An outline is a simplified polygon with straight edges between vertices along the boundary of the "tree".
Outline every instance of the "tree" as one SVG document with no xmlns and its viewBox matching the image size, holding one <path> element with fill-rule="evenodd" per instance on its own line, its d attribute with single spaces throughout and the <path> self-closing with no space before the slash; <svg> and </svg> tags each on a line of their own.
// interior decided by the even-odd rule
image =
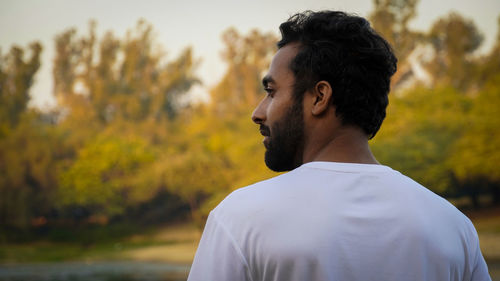
<svg viewBox="0 0 500 281">
<path fill-rule="evenodd" d="M 24 56 L 25 50 L 17 46 L 12 47 L 9 53 L 5 55 L 0 54 L 0 194 L 0 224 L 4 226 L 26 227 L 30 225 L 30 219 L 50 209 L 49 203 L 52 193 L 55 180 L 52 168 L 57 155 L 55 148 L 58 144 L 57 138 L 50 126 L 40 120 L 40 114 L 33 110 L 29 110 L 27 106 L 29 101 L 29 90 L 33 83 L 35 75 L 40 65 L 40 55 L 43 47 L 35 41 L 29 47 L 32 55 L 26 60 Z"/>
<path fill-rule="evenodd" d="M 150 198 L 141 198 L 137 201 L 138 189 L 151 188 L 134 184 L 141 171 L 155 159 L 153 153 L 145 141 L 134 137 L 127 138 L 107 136 L 105 134 L 98 136 L 79 150 L 76 160 L 60 174 L 59 203 L 61 207 L 71 206 L 92 207 L 94 213 L 109 216 L 122 214 L 126 207 Z"/>
<path fill-rule="evenodd" d="M 493 80 L 497 79 L 497 76 L 500 72 L 500 15 L 497 20 L 497 33 L 496 40 L 492 49 L 490 53 L 482 57 L 477 60 L 477 64 L 479 65 L 479 71 L 476 81 L 476 88 L 481 89 L 487 83 Z"/>
<path fill-rule="evenodd" d="M 20 119 L 20 115 L 26 111 L 29 98 L 29 90 L 33 83 L 35 75 L 40 65 L 40 56 L 42 49 L 41 43 L 35 42 L 30 44 L 29 48 L 31 52 L 30 58 L 26 60 L 24 57 L 25 50 L 17 46 L 13 46 L 7 55 L 0 54 L 0 121 L 3 126 L 15 126 Z"/>
<path fill-rule="evenodd" d="M 467 117 L 467 122 L 463 129 L 462 137 L 453 146 L 453 152 L 449 160 L 453 172 L 458 184 L 462 187 L 462 191 L 471 197 L 474 205 L 479 208 L 478 194 L 489 192 L 492 195 L 493 203 L 500 204 L 500 172 L 497 165 L 500 161 L 500 153 L 498 149 L 500 145 L 500 116 L 499 112 L 500 104 L 500 73 L 497 73 L 496 77 L 490 80 L 473 100 L 473 105 Z"/>
<path fill-rule="evenodd" d="M 458 182 L 466 186 L 472 185 L 470 192 L 475 195 L 481 192 L 480 188 L 489 190 L 492 195 L 494 203 L 500 203 L 500 173 L 497 168 L 497 164 L 500 160 L 500 154 L 498 150 L 500 143 L 500 137 L 498 129 L 500 125 L 500 114 L 499 114 L 500 102 L 500 16 L 498 19 L 498 28 L 496 41 L 490 53 L 478 59 L 480 69 L 478 78 L 475 82 L 478 89 L 475 95 L 472 96 L 472 106 L 467 118 L 467 126 L 464 126 L 462 137 L 455 143 L 453 156 L 450 160 L 453 170 Z"/>
<path fill-rule="evenodd" d="M 476 67 L 471 56 L 476 49 L 480 46 L 483 40 L 483 36 L 478 30 L 472 20 L 465 19 L 459 14 L 452 12 L 447 17 L 440 19 L 434 23 L 428 36 L 435 50 L 435 58 L 427 67 L 431 72 L 435 80 L 442 83 L 449 83 L 461 90 L 466 91 L 473 81 L 469 78 L 475 76 Z"/>
<path fill-rule="evenodd" d="M 164 64 L 164 54 L 159 45 L 155 42 L 152 26 L 141 20 L 134 29 L 129 31 L 124 40 L 116 39 L 111 32 L 107 32 L 97 46 L 100 53 L 96 54 L 96 48 L 95 23 L 91 22 L 88 36 L 77 39 L 75 30 L 71 29 L 56 37 L 57 52 L 54 65 L 55 94 L 61 104 L 77 116 L 78 107 L 85 106 L 84 118 L 95 118 L 98 122 L 105 124 L 117 119 L 140 121 L 149 118 L 159 119 L 164 118 L 174 118 L 179 108 L 178 99 L 189 90 L 191 86 L 200 82 L 194 75 L 194 70 L 197 64 L 193 58 L 191 49 L 185 49 L 178 58 L 169 63 Z"/>
<path fill-rule="evenodd" d="M 57 164 L 68 151 L 63 142 L 63 137 L 54 126 L 43 121 L 38 113 L 33 112 L 25 112 L 19 120 L 17 126 L 11 129 L 8 135 L 0 139 L 0 194 L 0 225 L 21 228 L 29 227 L 33 218 L 45 216 L 53 210 L 57 183 Z"/>
<path fill-rule="evenodd" d="M 453 146 L 460 137 L 467 120 L 467 113 L 470 107 L 470 100 L 451 86 L 432 89 L 422 88 L 412 89 L 400 96 L 393 96 L 388 109 L 387 118 L 371 145 L 374 153 L 380 162 L 390 166 L 409 176 L 435 192 L 444 195 L 456 195 L 458 187 L 453 184 L 452 169 L 447 161 L 454 153 Z"/>
<path fill-rule="evenodd" d="M 223 58 L 227 64 L 228 69 L 222 80 L 211 92 L 211 102 L 212 108 L 222 116 L 225 114 L 234 114 L 240 111 L 245 111 L 257 104 L 263 91 L 261 84 L 262 75 L 276 49 L 275 44 L 277 41 L 275 35 L 268 33 L 261 33 L 256 30 L 251 31 L 248 35 L 244 36 L 240 35 L 233 27 L 223 33 L 222 38 L 226 46 L 222 54 Z"/>
<path fill-rule="evenodd" d="M 382 35 L 392 46 L 399 61 L 399 65 L 403 65 L 407 57 L 422 37 L 420 33 L 410 30 L 408 25 L 411 20 L 415 18 L 416 14 L 416 7 L 418 3 L 418 0 L 374 0 L 374 11 L 370 14 L 369 18 L 374 29 Z"/>
<path fill-rule="evenodd" d="M 69 30 L 56 37 L 57 51 L 54 69 L 55 89 L 65 113 L 58 127 L 68 135 L 67 144 L 74 150 L 60 166 L 61 173 L 59 180 L 60 209 L 82 207 L 90 210 L 88 215 L 96 214 L 111 217 L 123 214 L 127 208 L 132 208 L 153 199 L 157 194 L 165 193 L 166 187 L 160 180 L 151 179 L 159 174 L 156 168 L 162 160 L 153 156 L 174 145 L 172 129 L 176 127 L 177 118 L 184 110 L 178 101 L 193 85 L 199 82 L 194 73 L 197 63 L 190 48 L 186 48 L 177 58 L 167 61 L 160 45 L 156 43 L 152 26 L 143 21 L 139 21 L 135 28 L 129 31 L 123 39 L 117 38 L 110 32 L 105 33 L 104 38 L 96 38 L 95 33 L 96 24 L 91 22 L 88 35 L 77 37 L 75 30 Z M 180 143 L 187 141 L 184 137 Z"/>
</svg>

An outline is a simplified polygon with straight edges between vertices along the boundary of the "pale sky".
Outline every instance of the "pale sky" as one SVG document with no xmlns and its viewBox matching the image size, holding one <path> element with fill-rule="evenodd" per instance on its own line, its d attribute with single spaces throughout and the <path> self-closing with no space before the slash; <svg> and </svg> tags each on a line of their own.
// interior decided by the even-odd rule
<svg viewBox="0 0 500 281">
<path fill-rule="evenodd" d="M 240 33 L 245 33 L 254 28 L 266 32 L 271 31 L 278 34 L 278 25 L 296 12 L 307 10 L 336 9 L 355 13 L 365 17 L 373 9 L 372 0 L 290 0 L 286 1 L 270 0 L 247 0 L 241 1 L 219 0 L 144 0 L 140 1 L 128 0 L 0 0 L 0 49 L 4 55 L 14 43 L 24 48 L 31 42 L 37 40 L 41 42 L 44 48 L 42 56 L 42 65 L 36 77 L 35 85 L 31 89 L 32 100 L 31 104 L 40 107 L 55 105 L 52 95 L 52 60 L 54 56 L 54 37 L 69 28 L 76 27 L 79 35 L 87 34 L 89 19 L 97 20 L 97 32 L 100 36 L 106 31 L 111 30 L 122 39 L 127 29 L 134 28 L 138 20 L 142 18 L 153 25 L 158 41 L 167 52 L 167 60 L 175 58 L 184 47 L 192 46 L 196 57 L 202 60 L 197 72 L 204 85 L 193 90 L 201 94 L 217 83 L 224 73 L 225 67 L 220 58 L 223 47 L 220 36 L 229 26 L 235 26 Z M 486 37 L 481 51 L 486 52 L 490 50 L 497 32 L 497 19 L 500 14 L 500 0 L 420 0 L 417 18 L 410 24 L 414 28 L 426 32 L 435 20 L 446 15 L 451 11 L 455 11 L 468 18 L 472 19 Z"/>
</svg>

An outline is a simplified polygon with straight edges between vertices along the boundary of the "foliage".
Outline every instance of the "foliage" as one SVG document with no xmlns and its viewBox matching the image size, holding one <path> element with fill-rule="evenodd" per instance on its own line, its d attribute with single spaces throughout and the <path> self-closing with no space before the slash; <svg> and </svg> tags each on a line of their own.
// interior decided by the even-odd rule
<svg viewBox="0 0 500 281">
<path fill-rule="evenodd" d="M 0 140 L 0 224 L 24 227 L 30 224 L 32 219 L 50 212 L 54 197 L 54 187 L 57 183 L 57 172 L 54 168 L 56 164 L 61 158 L 65 151 L 61 136 L 52 126 L 40 122 L 39 115 L 34 112 L 25 112 L 19 120 L 19 124 Z"/>
<path fill-rule="evenodd" d="M 8 54 L 0 54 L 0 209 L 1 228 L 20 228 L 103 224 L 128 217 L 141 222 L 154 220 L 151 216 L 164 220 L 174 219 L 187 209 L 197 225 L 202 225 L 208 212 L 232 190 L 274 175 L 265 167 L 263 159 L 264 152 L 257 126 L 250 121 L 251 112 L 263 95 L 261 79 L 275 51 L 276 35 L 255 30 L 243 35 L 231 27 L 221 36 L 225 46 L 222 56 L 228 68 L 220 82 L 210 90 L 210 102 L 196 105 L 179 102 L 194 84 L 200 83 L 195 74 L 198 61 L 188 47 L 178 57 L 167 60 L 164 49 L 156 43 L 153 27 L 141 20 L 123 39 L 108 31 L 100 39 L 96 34 L 97 24 L 91 21 L 87 35 L 79 35 L 74 28 L 55 36 L 56 51 L 53 70 L 54 90 L 59 106 L 54 112 L 41 113 L 28 107 L 29 90 L 40 63 L 41 44 L 30 44 L 30 57 L 26 59 L 22 48 L 14 46 Z M 474 53 L 482 41 L 482 35 L 473 22 L 453 13 L 435 22 L 429 32 L 410 30 L 408 23 L 415 17 L 417 0 L 376 0 L 371 19 L 374 27 L 390 41 L 399 56 L 400 64 L 396 80 L 411 74 L 412 64 L 409 57 L 419 44 L 430 44 L 434 52 L 432 60 L 423 66 L 435 80 L 428 88 L 418 84 L 404 90 L 397 87 L 391 95 L 387 118 L 372 144 L 372 149 L 381 162 L 401 171 L 438 193 L 451 196 L 468 195 L 475 197 L 482 192 L 491 194 L 495 202 L 500 202 L 499 146 L 500 106 L 500 32 L 492 52 L 481 56 Z"/>
<path fill-rule="evenodd" d="M 146 142 L 140 139 L 126 139 L 114 137 L 105 137 L 97 136 L 96 138 L 77 151 L 77 157 L 70 167 L 63 171 L 59 179 L 60 189 L 58 205 L 77 205 L 85 207 L 94 206 L 97 211 L 109 215 L 114 215 L 122 213 L 125 207 L 137 201 L 137 197 L 141 197 L 142 193 L 137 191 L 149 188 L 149 186 L 140 186 L 135 179 L 148 164 L 154 161 L 154 156 Z"/>
<path fill-rule="evenodd" d="M 0 137 L 9 129 L 5 126 L 15 126 L 19 120 L 20 116 L 26 111 L 28 102 L 30 97 L 28 91 L 33 82 L 34 76 L 40 65 L 40 56 L 42 49 L 41 43 L 36 42 L 32 42 L 29 47 L 31 50 L 31 57 L 25 61 L 24 55 L 25 51 L 20 46 L 13 46 L 8 54 L 4 55 L 0 52 L 0 121 L 3 125 L 0 128 Z"/>
<path fill-rule="evenodd" d="M 440 19 L 434 23 L 428 35 L 430 41 L 435 51 L 435 57 L 428 66 L 433 74 L 435 80 L 450 84 L 460 89 L 467 90 L 467 86 L 475 80 L 467 79 L 472 76 L 475 70 L 475 62 L 470 56 L 482 43 L 483 37 L 473 22 L 464 18 L 456 13 L 450 13 L 447 17 Z"/>
<path fill-rule="evenodd" d="M 494 202 L 500 202 L 500 172 L 498 168 L 498 163 L 500 163 L 500 153 L 498 148 L 500 147 L 500 112 L 500 92 L 498 86 L 500 83 L 500 76 L 498 73 L 482 90 L 476 98 L 472 108 L 467 116 L 467 122 L 463 128 L 463 136 L 455 142 L 453 148 L 453 154 L 448 159 L 454 175 L 459 183 L 473 194 L 473 201 L 477 206 L 479 203 L 476 197 L 478 193 L 488 190 L 492 194 Z"/>
<path fill-rule="evenodd" d="M 418 88 L 405 92 L 403 96 L 392 97 L 386 119 L 379 134 L 372 145 L 373 151 L 380 161 L 400 171 L 435 191 L 443 194 L 452 192 L 454 187 L 450 177 L 452 170 L 446 162 L 453 154 L 453 144 L 462 135 L 462 129 L 466 123 L 466 115 L 470 106 L 470 101 L 454 89 L 450 87 L 432 89 Z"/>
<path fill-rule="evenodd" d="M 263 92 L 261 85 L 262 74 L 266 69 L 276 49 L 275 44 L 277 40 L 273 34 L 267 33 L 261 33 L 256 30 L 251 31 L 247 36 L 242 36 L 233 28 L 229 28 L 222 36 L 226 48 L 223 53 L 223 57 L 228 66 L 228 70 L 218 85 L 212 90 L 211 95 L 212 99 L 211 104 L 212 108 L 219 117 L 227 118 L 234 114 L 253 108 L 260 100 L 259 93 Z"/>
<path fill-rule="evenodd" d="M 421 36 L 421 33 L 409 29 L 409 22 L 416 17 L 416 7 L 419 0 L 374 0 L 374 11 L 371 13 L 369 18 L 374 29 L 378 32 L 390 43 L 394 50 L 399 61 L 399 65 L 404 64 L 407 57 L 417 44 Z"/>
<path fill-rule="evenodd" d="M 107 32 L 101 40 L 98 46 L 94 28 L 95 24 L 91 23 L 89 35 L 78 39 L 75 30 L 71 29 L 56 37 L 56 47 L 57 51 L 54 68 L 55 95 L 58 99 L 60 104 L 73 111 L 74 118 L 83 118 L 79 114 L 79 107 L 87 107 L 80 114 L 85 118 L 95 119 L 103 124 L 107 124 L 117 119 L 132 121 L 141 121 L 151 119 L 173 118 L 177 113 L 178 107 L 178 99 L 189 90 L 190 86 L 199 82 L 193 73 L 196 63 L 189 48 L 185 49 L 177 59 L 165 65 L 163 51 L 155 42 L 152 27 L 144 21 L 139 21 L 135 29 L 129 31 L 123 40 L 114 37 L 111 32 Z"/>
</svg>

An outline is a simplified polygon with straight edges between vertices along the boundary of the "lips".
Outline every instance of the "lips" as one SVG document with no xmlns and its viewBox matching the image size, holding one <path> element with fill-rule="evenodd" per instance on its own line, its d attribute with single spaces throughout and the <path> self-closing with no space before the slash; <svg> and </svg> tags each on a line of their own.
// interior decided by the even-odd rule
<svg viewBox="0 0 500 281">
<path fill-rule="evenodd" d="M 270 132 L 269 128 L 263 125 L 260 125 L 260 130 L 259 130 L 262 136 L 264 136 L 263 143 L 265 148 L 267 149 L 269 145 L 270 137 Z"/>
<path fill-rule="evenodd" d="M 265 137 L 269 137 L 270 136 L 270 132 L 269 128 L 264 126 L 265 125 L 261 125 L 260 127 L 260 131 L 261 135 Z"/>
</svg>

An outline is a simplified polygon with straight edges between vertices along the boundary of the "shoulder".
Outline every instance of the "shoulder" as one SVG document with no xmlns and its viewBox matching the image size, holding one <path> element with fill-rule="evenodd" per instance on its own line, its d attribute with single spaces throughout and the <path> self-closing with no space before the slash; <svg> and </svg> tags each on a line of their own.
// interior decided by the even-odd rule
<svg viewBox="0 0 500 281">
<path fill-rule="evenodd" d="M 219 217 L 227 213 L 235 215 L 241 212 L 246 212 L 252 209 L 257 209 L 264 206 L 267 200 L 272 197 L 274 192 L 287 182 L 288 174 L 284 174 L 265 180 L 243 187 L 236 189 L 223 199 L 212 212 L 219 216 Z"/>
<path fill-rule="evenodd" d="M 476 231 L 470 219 L 452 204 L 447 200 L 421 184 L 397 171 L 389 180 L 397 187 L 392 190 L 392 194 L 400 212 L 401 218 L 405 219 L 407 223 L 403 223 L 408 231 L 416 235 L 423 234 L 428 237 L 432 237 L 441 236 L 442 241 L 450 240 L 452 236 L 465 241 L 474 241 L 478 239 Z"/>
<path fill-rule="evenodd" d="M 283 201 L 285 197 L 289 197 L 294 185 L 300 185 L 297 181 L 297 174 L 301 171 L 297 169 L 287 173 L 237 189 L 231 193 L 216 206 L 212 211 L 210 215 L 216 218 L 218 222 L 226 227 L 230 231 L 236 234 L 248 228 L 249 229 L 257 225 L 261 225 L 265 221 L 272 218 L 272 214 L 282 211 L 285 207 L 283 205 Z"/>
<path fill-rule="evenodd" d="M 409 177 L 395 170 L 394 173 L 389 177 L 389 181 L 396 187 L 393 191 L 396 197 L 401 197 L 405 203 L 414 208 L 408 208 L 408 210 L 413 210 L 419 213 L 427 214 L 427 219 L 443 217 L 443 218 L 450 219 L 454 218 L 468 227 L 471 225 L 470 220 L 459 210 L 447 200 L 430 189 Z"/>
</svg>

